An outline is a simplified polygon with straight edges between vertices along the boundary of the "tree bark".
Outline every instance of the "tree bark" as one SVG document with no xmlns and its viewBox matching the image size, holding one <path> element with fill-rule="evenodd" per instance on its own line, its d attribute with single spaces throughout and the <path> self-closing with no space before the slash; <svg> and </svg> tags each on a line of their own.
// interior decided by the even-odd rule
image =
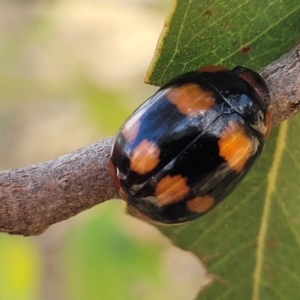
<svg viewBox="0 0 300 300">
<path fill-rule="evenodd" d="M 117 192 L 113 186 L 108 168 L 109 157 L 112 138 L 107 138 L 97 143 L 69 154 L 50 161 L 23 168 L 4 171 L 0 172 L 0 231 L 13 234 L 30 235 L 35 235 L 44 232 L 50 225 L 69 218 L 108 199 L 119 198 Z"/>
<path fill-rule="evenodd" d="M 0 172 L 0 231 L 12 234 L 18 234 L 27 236 L 40 234 L 53 224 L 71 217 L 106 200 L 120 198 L 112 183 L 108 166 L 112 136 L 90 146 L 53 160 L 19 169 L 4 171 Z M 300 108 L 300 44 L 278 60 L 270 64 L 260 72 L 269 87 L 271 96 L 271 104 L 270 108 L 273 126 L 296 114 Z"/>
<path fill-rule="evenodd" d="M 270 110 L 272 118 L 272 125 L 274 126 L 298 113 L 300 108 L 300 44 L 279 59 L 266 66 L 260 73 L 266 82 L 270 90 L 271 102 Z"/>
</svg>

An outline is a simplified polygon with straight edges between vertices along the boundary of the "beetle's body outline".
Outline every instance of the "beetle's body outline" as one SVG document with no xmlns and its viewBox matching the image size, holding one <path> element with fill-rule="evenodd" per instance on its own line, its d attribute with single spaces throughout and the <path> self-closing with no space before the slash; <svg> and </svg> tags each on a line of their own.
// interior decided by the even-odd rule
<svg viewBox="0 0 300 300">
<path fill-rule="evenodd" d="M 246 174 L 260 155 L 271 126 L 270 116 L 267 108 L 269 96 L 268 90 L 262 78 L 256 73 L 244 67 L 237 67 L 231 70 L 220 67 L 205 67 L 197 71 L 188 72 L 170 81 L 147 100 L 125 121 L 113 143 L 110 162 L 110 167 L 114 184 L 120 194 L 127 202 L 129 208 L 141 218 L 159 223 L 170 224 L 180 223 L 194 219 L 205 214 L 227 197 Z"/>
</svg>

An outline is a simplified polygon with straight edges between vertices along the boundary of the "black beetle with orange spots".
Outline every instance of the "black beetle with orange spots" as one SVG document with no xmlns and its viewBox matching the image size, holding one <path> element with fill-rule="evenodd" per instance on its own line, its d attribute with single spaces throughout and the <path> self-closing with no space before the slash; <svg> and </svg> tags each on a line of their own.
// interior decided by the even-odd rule
<svg viewBox="0 0 300 300">
<path fill-rule="evenodd" d="M 149 221 L 168 224 L 182 223 L 204 215 L 229 195 L 249 170 L 262 152 L 265 139 L 268 135 L 271 127 L 271 119 L 267 108 L 269 101 L 269 94 L 266 84 L 258 74 L 247 68 L 237 67 L 232 70 L 215 66 L 209 66 L 182 75 L 174 79 L 160 89 L 138 108 L 126 121 L 115 138 L 111 151 L 110 168 L 114 184 L 120 194 L 127 202 L 129 209 L 139 217 Z"/>
</svg>

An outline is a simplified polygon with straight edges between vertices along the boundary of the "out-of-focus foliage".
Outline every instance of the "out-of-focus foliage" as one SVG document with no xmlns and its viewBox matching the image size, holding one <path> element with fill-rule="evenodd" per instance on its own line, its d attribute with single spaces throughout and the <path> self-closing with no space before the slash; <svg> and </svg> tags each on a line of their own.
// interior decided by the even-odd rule
<svg viewBox="0 0 300 300">
<path fill-rule="evenodd" d="M 12 1 L 0 0 L 0 168 L 5 169 L 22 166 L 53 158 L 94 142 L 106 136 L 114 134 L 122 122 L 135 107 L 147 98 L 154 89 L 143 84 L 143 77 L 153 53 L 165 14 L 161 0 L 95 1 L 91 0 L 59 1 L 34 0 L 28 1 L 16 0 Z M 202 275 L 198 265 L 192 257 L 169 245 L 154 228 L 122 213 L 124 204 L 120 201 L 105 204 L 52 227 L 38 238 L 25 238 L 0 234 L 0 299 L 23 300 L 130 299 L 178 299 L 191 298 L 195 293 Z"/>
<path fill-rule="evenodd" d="M 150 229 L 148 233 L 142 229 L 144 225 L 140 220 L 133 223 L 124 220 L 124 212 L 120 208 L 119 201 L 106 206 L 89 219 L 84 226 L 71 231 L 65 243 L 65 250 L 64 259 L 67 277 L 69 281 L 68 290 L 69 298 L 74 300 L 89 299 L 110 299 L 119 300 L 143 299 L 147 300 L 158 299 L 182 299 L 187 295 L 192 296 L 197 286 L 197 280 L 194 281 L 195 285 L 191 290 L 191 284 L 179 289 L 174 288 L 174 283 L 184 283 L 189 281 L 184 275 L 183 271 L 188 268 L 181 268 L 181 275 L 174 273 L 174 279 L 169 278 L 166 266 L 172 259 L 165 259 L 163 253 L 169 253 L 167 244 L 158 243 L 157 237 Z M 145 234 L 143 239 L 137 237 Z M 194 266 L 197 271 L 197 265 L 193 262 Z M 185 259 L 188 266 L 189 260 Z M 124 224 L 128 225 L 124 229 Z"/>
<path fill-rule="evenodd" d="M 39 258 L 35 244 L 30 240 L 25 240 L 20 237 L 16 237 L 12 238 L 6 235 L 0 235 L 0 266 L 1 264 L 0 273 L 0 299 L 21 300 L 33 300 L 38 299 L 37 295 L 40 282 L 40 263 Z"/>
</svg>

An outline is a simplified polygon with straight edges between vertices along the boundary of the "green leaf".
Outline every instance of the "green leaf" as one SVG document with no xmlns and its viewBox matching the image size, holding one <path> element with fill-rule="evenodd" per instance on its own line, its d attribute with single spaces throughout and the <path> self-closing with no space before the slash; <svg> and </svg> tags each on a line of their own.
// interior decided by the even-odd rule
<svg viewBox="0 0 300 300">
<path fill-rule="evenodd" d="M 195 221 L 180 226 L 168 227 L 158 226 L 159 230 L 172 240 L 174 244 L 197 255 L 207 270 L 206 280 L 197 299 L 254 299 L 299 299 L 300 266 L 299 262 L 300 246 L 300 195 L 297 184 L 299 171 L 300 143 L 298 142 L 300 127 L 300 116 L 275 128 L 268 140 L 263 155 L 238 188 L 222 204 L 205 216 Z M 162 85 L 175 76 L 204 65 L 223 65 L 229 67 L 243 65 L 258 70 L 290 49 L 300 40 L 300 2 L 296 0 L 288 1 L 240 1 L 232 0 L 226 1 L 175 1 L 168 18 L 154 58 L 146 76 L 146 81 L 153 84 Z"/>
<path fill-rule="evenodd" d="M 257 299 L 299 299 L 300 267 L 300 188 L 298 182 L 300 170 L 300 145 L 299 141 L 300 121 L 300 115 L 293 119 L 283 123 L 273 131 L 267 142 L 266 148 L 258 163 L 232 195 L 214 210 L 202 218 L 184 225 L 175 227 L 159 227 L 159 229 L 179 247 L 194 252 L 202 261 L 207 268 L 208 276 L 212 282 L 208 287 L 204 288 L 198 299 L 240 299 Z"/>
<path fill-rule="evenodd" d="M 268 0 L 264 1 L 258 0 L 245 1 L 235 0 L 220 1 L 202 0 L 192 0 L 182 1 L 173 1 L 173 6 L 168 17 L 157 48 L 155 56 L 145 78 L 146 82 L 160 86 L 176 76 L 185 72 L 196 69 L 204 65 L 223 65 L 229 67 L 243 65 L 253 69 L 258 70 L 292 48 L 300 39 L 300 1 L 296 0 L 283 1 L 279 0 Z"/>
</svg>

